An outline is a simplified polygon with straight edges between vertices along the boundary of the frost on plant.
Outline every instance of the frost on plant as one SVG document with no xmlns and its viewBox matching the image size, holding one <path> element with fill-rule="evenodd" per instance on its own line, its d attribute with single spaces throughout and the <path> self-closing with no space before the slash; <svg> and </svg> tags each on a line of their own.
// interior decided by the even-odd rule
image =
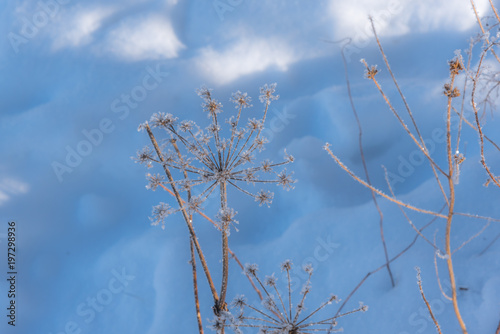
<svg viewBox="0 0 500 334">
<path fill-rule="evenodd" d="M 276 169 L 294 161 L 293 157 L 285 152 L 284 161 L 275 163 L 269 160 L 257 162 L 256 155 L 263 150 L 267 140 L 262 134 L 270 102 L 278 99 L 280 95 L 275 95 L 276 84 L 266 85 L 260 90 L 259 100 L 264 104 L 263 111 L 253 111 L 248 115 L 244 109 L 252 107 L 251 98 L 245 93 L 238 91 L 232 94 L 230 101 L 235 103 L 236 114 L 222 120 L 223 105 L 213 97 L 211 90 L 204 87 L 196 91 L 203 101 L 202 107 L 210 121 L 204 128 L 191 120 L 180 121 L 171 114 L 160 112 L 153 114 L 149 121 L 139 125 L 139 131 L 151 128 L 157 128 L 165 131 L 166 137 L 161 144 L 161 158 L 155 156 L 151 148 L 146 147 L 137 153 L 136 161 L 149 167 L 155 162 L 173 171 L 177 171 L 179 176 L 167 181 L 158 175 L 147 174 L 148 183 L 147 188 L 154 190 L 159 186 L 173 185 L 180 191 L 188 192 L 189 201 L 185 207 L 191 211 L 197 211 L 202 203 L 219 187 L 221 192 L 221 198 L 226 196 L 226 186 L 231 186 L 251 197 L 261 205 L 270 205 L 274 194 L 268 190 L 252 191 L 246 189 L 243 184 L 261 185 L 276 184 L 287 190 L 292 189 L 295 181 L 286 169 L 277 171 Z M 218 218 L 226 228 L 231 222 L 234 226 L 234 211 L 227 208 L 227 199 L 222 199 L 223 204 Z M 202 186 L 195 197 L 190 197 L 196 186 Z"/>
<path fill-rule="evenodd" d="M 235 332 L 239 334 L 242 328 L 251 328 L 258 329 L 259 334 L 272 333 L 297 334 L 303 333 L 320 332 L 330 333 L 342 331 L 342 328 L 337 328 L 337 319 L 341 317 L 355 312 L 368 310 L 367 306 L 362 304 L 355 310 L 342 314 L 333 314 L 322 316 L 326 311 L 326 307 L 339 300 L 336 295 L 331 295 L 327 300 L 311 311 L 306 312 L 306 297 L 311 291 L 311 277 L 313 273 L 312 265 L 303 266 L 303 270 L 308 274 L 308 278 L 296 300 L 292 300 L 292 295 L 290 279 L 290 274 L 293 264 L 289 259 L 281 263 L 281 269 L 286 272 L 288 280 L 287 284 L 288 296 L 281 295 L 277 285 L 277 279 L 274 275 L 268 276 L 262 281 L 257 274 L 259 270 L 257 264 L 246 264 L 245 273 L 252 276 L 259 284 L 266 296 L 262 302 L 262 308 L 256 307 L 248 302 L 244 296 L 240 295 L 232 301 L 233 312 L 226 314 L 224 318 Z M 214 324 L 220 323 L 220 319 L 215 319 Z M 291 306 L 297 303 L 295 307 Z"/>
</svg>

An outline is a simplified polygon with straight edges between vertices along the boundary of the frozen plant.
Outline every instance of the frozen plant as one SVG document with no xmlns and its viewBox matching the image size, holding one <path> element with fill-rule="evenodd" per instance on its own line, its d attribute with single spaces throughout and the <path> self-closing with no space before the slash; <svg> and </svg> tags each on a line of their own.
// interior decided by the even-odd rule
<svg viewBox="0 0 500 334">
<path fill-rule="evenodd" d="M 290 260 L 286 260 L 281 265 L 281 270 L 286 271 L 287 281 L 288 298 L 280 294 L 277 285 L 277 279 L 274 275 L 265 277 L 264 283 L 258 276 L 258 266 L 255 264 L 247 264 L 245 273 L 255 278 L 266 295 L 266 298 L 262 301 L 263 309 L 257 308 L 248 303 L 244 296 L 237 296 L 232 303 L 236 316 L 230 315 L 231 323 L 236 333 L 241 328 L 247 327 L 259 329 L 259 334 L 273 333 L 294 334 L 317 332 L 321 332 L 330 333 L 342 331 L 342 328 L 336 328 L 338 318 L 360 311 L 367 311 L 368 307 L 361 303 L 359 308 L 352 311 L 341 314 L 336 313 L 321 319 L 317 319 L 318 314 L 327 306 L 339 301 L 337 295 L 332 295 L 324 302 L 310 312 L 305 312 L 306 309 L 305 304 L 306 296 L 311 292 L 311 277 L 313 273 L 313 269 L 311 265 L 304 266 L 303 269 L 308 275 L 307 282 L 304 284 L 299 297 L 299 303 L 293 308 L 290 273 L 293 264 Z M 256 315 L 245 315 L 245 309 L 252 311 Z"/>
<path fill-rule="evenodd" d="M 235 105 L 237 113 L 222 121 L 222 104 L 213 97 L 210 89 L 204 87 L 196 91 L 203 101 L 202 106 L 209 120 L 208 125 L 203 128 L 191 120 L 180 121 L 171 114 L 160 112 L 153 114 L 149 120 L 139 126 L 138 131 L 146 130 L 154 147 L 145 147 L 137 153 L 136 161 L 150 168 L 156 163 L 162 167 L 167 177 L 156 174 L 147 174 L 148 183 L 147 188 L 154 190 L 159 186 L 167 190 L 166 186 L 170 186 L 172 194 L 176 197 L 179 207 L 175 210 L 163 203 L 153 208 L 152 224 L 157 225 L 161 222 L 163 229 L 166 215 L 181 211 L 188 226 L 195 246 L 210 284 L 215 303 L 214 312 L 224 328 L 225 320 L 222 315 L 228 310 L 225 302 L 228 280 L 228 238 L 231 226 L 237 224 L 235 217 L 237 212 L 228 205 L 227 193 L 229 185 L 251 197 L 260 204 L 271 205 L 273 193 L 265 189 L 255 192 L 246 189 L 242 184 L 277 184 L 287 190 L 292 189 L 295 182 L 285 168 L 275 170 L 294 161 L 293 157 L 285 152 L 284 161 L 275 163 L 269 160 L 256 162 L 256 154 L 264 149 L 267 140 L 262 134 L 270 104 L 279 98 L 275 93 L 276 83 L 270 85 L 266 84 L 260 90 L 259 100 L 263 103 L 264 107 L 260 117 L 248 117 L 248 121 L 244 122 L 244 109 L 252 107 L 251 98 L 245 93 L 238 91 L 232 94 L 231 100 Z M 220 196 L 220 207 L 216 218 L 222 238 L 222 282 L 219 296 L 208 274 L 208 270 L 191 224 L 193 213 L 200 212 L 202 203 L 218 188 Z M 159 145 L 152 129 L 164 130 L 167 137 Z M 187 200 L 181 198 L 181 192 L 187 193 Z M 191 194 L 198 188 L 196 196 Z"/>
<path fill-rule="evenodd" d="M 261 90 L 260 100 L 265 106 L 263 114 L 260 118 L 249 118 L 245 126 L 241 126 L 243 109 L 251 107 L 251 98 L 239 91 L 233 94 L 231 99 L 238 111 L 236 115 L 225 120 L 229 128 L 225 134 L 219 117 L 222 112 L 222 104 L 212 97 L 211 89 L 202 88 L 197 91 L 203 102 L 202 106 L 210 120 L 210 124 L 203 129 L 193 121 L 179 121 L 172 114 L 160 112 L 153 114 L 150 120 L 140 125 L 139 130 L 158 128 L 165 129 L 169 137 L 167 144 L 160 147 L 161 154 L 160 158 L 155 158 L 152 148 L 146 147 L 137 153 L 136 161 L 151 167 L 154 162 L 183 173 L 180 178 L 166 181 L 161 176 L 147 174 L 149 183 L 147 187 L 154 190 L 160 184 L 174 184 L 181 190 L 187 191 L 196 186 L 205 185 L 204 189 L 194 198 L 189 199 L 188 209 L 194 210 L 218 188 L 220 189 L 221 203 L 220 217 L 228 217 L 227 194 L 227 186 L 231 186 L 251 197 L 260 204 L 270 205 L 274 194 L 269 191 L 250 192 L 241 186 L 241 182 L 254 184 L 273 183 L 280 185 L 287 190 L 292 189 L 295 181 L 291 178 L 291 174 L 284 169 L 278 172 L 275 168 L 293 162 L 293 157 L 285 152 L 284 161 L 277 163 L 266 160 L 255 164 L 255 154 L 263 150 L 267 140 L 262 134 L 270 102 L 278 99 L 280 95 L 274 95 L 277 84 L 265 85 Z M 220 219 L 223 228 L 227 230 L 233 220 Z M 183 146 L 185 150 L 181 150 L 178 146 Z M 166 150 L 166 146 L 172 146 Z"/>
</svg>

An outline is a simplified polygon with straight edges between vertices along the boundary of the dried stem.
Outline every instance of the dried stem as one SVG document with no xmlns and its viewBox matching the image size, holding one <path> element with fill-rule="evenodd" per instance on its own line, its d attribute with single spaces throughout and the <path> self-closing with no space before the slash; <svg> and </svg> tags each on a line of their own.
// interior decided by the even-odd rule
<svg viewBox="0 0 500 334">
<path fill-rule="evenodd" d="M 262 301 L 263 299 L 262 293 L 261 292 L 257 287 L 253 281 L 253 280 L 245 271 L 245 274 L 252 286 L 258 295 L 260 300 Z M 228 251 L 243 271 L 244 271 L 244 267 L 234 252 L 229 248 L 228 247 Z"/>
<path fill-rule="evenodd" d="M 220 301 L 219 302 L 221 310 L 225 310 L 227 307 L 225 301 L 226 294 L 227 290 L 228 280 L 228 237 L 227 232 L 229 228 L 229 222 L 224 222 L 223 220 L 221 230 L 222 240 L 223 268 L 221 291 Z M 227 209 L 227 191 L 225 182 L 221 182 L 220 185 L 221 207 L 223 211 Z"/>
<path fill-rule="evenodd" d="M 437 251 L 440 251 L 440 249 L 426 237 L 423 235 L 413 223 L 401 206 L 401 205 L 397 204 L 400 210 L 407 220 L 412 228 L 413 228 L 420 237 L 430 245 Z M 387 169 L 383 166 L 386 182 L 388 186 L 390 192 L 393 197 L 395 197 L 395 194 L 393 190 L 389 180 L 388 177 Z"/>
<path fill-rule="evenodd" d="M 344 48 L 349 44 L 350 44 L 351 40 L 342 46 L 341 50 L 341 54 L 345 71 L 345 76 L 347 89 L 352 111 L 354 115 L 358 126 L 358 130 L 359 134 L 358 139 L 360 154 L 366 178 L 368 184 L 371 185 L 371 183 L 367 166 L 363 148 L 362 139 L 363 133 L 361 123 L 358 116 L 352 97 L 347 65 L 344 52 Z M 372 189 L 371 193 L 372 199 L 380 217 L 379 224 L 381 240 L 383 245 L 385 258 L 386 260 L 386 265 L 391 282 L 392 286 L 395 286 L 394 278 L 389 265 L 389 259 L 387 247 L 384 235 L 383 222 L 384 219 L 383 214 L 378 204 L 374 191 Z"/>
<path fill-rule="evenodd" d="M 486 252 L 488 248 L 489 249 L 500 237 L 500 233 L 486 246 L 488 247 L 484 247 L 486 248 L 478 254 L 480 256 Z"/>
<path fill-rule="evenodd" d="M 466 124 L 476 131 L 477 131 L 477 128 L 470 122 L 465 118 L 464 119 L 457 110 L 453 107 L 452 108 L 456 114 L 460 116 Z M 500 152 L 500 148 L 495 142 L 485 135 L 484 134 L 484 139 L 486 139 L 488 141 Z"/>
<path fill-rule="evenodd" d="M 495 15 L 498 22 L 500 23 L 500 19 L 499 14 L 498 14 L 496 9 L 494 5 L 493 4 L 492 0 L 489 0 L 490 5 Z"/>
<path fill-rule="evenodd" d="M 367 273 L 364 277 L 349 294 L 344 300 L 337 311 L 335 316 L 338 316 L 346 304 L 354 294 L 370 276 L 387 266 L 384 264 L 373 270 Z M 390 259 L 389 263 L 393 262 L 401 256 L 411 248 L 416 242 L 418 238 L 421 233 L 420 234 L 416 234 L 412 242 L 399 253 L 391 259 Z M 436 221 L 437 217 L 433 217 L 430 221 L 419 230 L 421 232 L 426 228 Z M 446 206 L 445 203 L 439 212 L 443 211 Z"/>
<path fill-rule="evenodd" d="M 480 231 L 479 231 L 468 239 L 468 240 L 464 242 L 456 249 L 451 253 L 453 254 L 459 250 L 483 233 L 490 224 L 490 221 L 488 221 L 481 229 Z"/>
<path fill-rule="evenodd" d="M 437 213 L 429 210 L 418 208 L 409 204 L 400 201 L 395 198 L 391 197 L 379 190 L 370 185 L 355 174 L 346 166 L 342 163 L 338 157 L 331 151 L 328 144 L 326 144 L 325 149 L 328 153 L 340 167 L 346 171 L 351 177 L 361 184 L 368 188 L 372 190 L 376 193 L 389 200 L 395 203 L 412 210 L 422 213 L 433 215 L 437 217 L 443 218 L 447 218 L 447 216 L 440 213 Z"/>
<path fill-rule="evenodd" d="M 455 191 L 453 177 L 454 168 L 453 161 L 453 156 L 451 140 L 451 107 L 453 95 L 449 93 L 448 97 L 447 110 L 447 119 L 446 123 L 447 129 L 447 146 L 448 168 L 448 175 L 447 175 L 449 187 L 449 207 L 446 228 L 445 248 L 447 256 L 447 263 L 451 286 L 454 311 L 463 333 L 467 334 L 467 330 L 459 310 L 456 289 L 456 284 L 452 261 L 451 240 L 451 226 L 454 213 L 455 197 Z M 454 80 L 459 71 L 451 70 L 451 81 L 449 85 L 449 91 L 454 92 Z M 458 67 L 463 66 L 458 58 L 455 61 Z"/>
<path fill-rule="evenodd" d="M 207 220 L 216 228 L 220 231 L 221 227 L 212 220 L 212 219 L 202 212 L 198 210 L 194 210 L 200 215 Z M 245 272 L 246 277 L 247 277 L 250 282 L 250 283 L 258 295 L 261 301 L 262 299 L 263 301 L 263 297 L 261 292 L 257 287 L 253 281 L 253 279 Z M 243 271 L 244 267 L 237 256 L 236 255 L 229 247 L 228 251 L 231 256 L 238 264 Z M 168 192 L 173 196 L 175 196 L 175 194 L 169 189 L 162 184 L 159 184 L 164 190 Z M 181 199 L 183 204 L 185 204 L 185 201 Z"/>
<path fill-rule="evenodd" d="M 474 0 L 471 0 L 472 9 L 473 9 L 476 19 L 483 35 L 486 33 L 476 8 Z M 500 59 L 493 49 L 490 49 L 491 52 L 499 63 L 500 63 Z M 489 39 L 486 39 L 486 41 L 489 45 Z M 494 9 L 494 7 L 492 4 L 492 8 Z M 496 10 L 494 10 L 495 12 L 496 15 Z M 491 0 L 490 0 L 490 4 L 491 2 Z M 497 17 L 498 19 L 498 14 Z"/>
<path fill-rule="evenodd" d="M 419 289 L 422 297 L 427 307 L 433 321 L 439 334 L 442 334 L 440 327 L 432 311 L 431 307 L 426 298 L 423 290 L 420 272 L 420 268 L 416 267 L 417 273 L 417 277 Z"/>
<path fill-rule="evenodd" d="M 145 128 L 147 130 L 148 134 L 157 154 L 159 159 L 162 163 L 163 168 L 171 185 L 172 191 L 177 201 L 189 230 L 191 236 L 193 241 L 199 257 L 212 293 L 215 305 L 218 305 L 219 301 L 218 294 L 212 279 L 203 253 L 200 246 L 195 232 L 188 214 L 184 206 L 183 205 L 183 201 L 178 191 L 175 186 L 174 180 L 170 171 L 166 165 L 161 151 L 159 146 L 152 132 L 150 127 L 146 123 Z"/>
<path fill-rule="evenodd" d="M 479 62 L 477 71 L 475 76 L 473 80 L 473 88 L 471 98 L 472 96 L 472 105 L 474 112 L 477 130 L 480 138 L 481 162 L 481 163 L 488 174 L 492 182 L 500 188 L 500 183 L 498 179 L 490 170 L 485 160 L 484 149 L 484 136 L 480 122 L 476 103 L 475 102 L 475 94 L 477 86 L 478 79 L 480 74 L 480 70 L 485 56 L 489 48 L 483 51 Z"/>
<path fill-rule="evenodd" d="M 374 22 L 372 17 L 369 17 L 374 35 L 378 46 L 380 51 L 382 55 L 386 66 L 396 87 L 403 102 L 419 138 L 423 149 L 424 154 L 428 151 L 424 140 L 421 134 L 408 104 L 404 95 L 401 90 L 393 73 L 388 60 L 381 44 L 377 33 L 375 27 Z M 431 167 L 436 180 L 446 202 L 449 205 L 447 196 L 442 185 L 434 165 L 431 160 Z"/>
<path fill-rule="evenodd" d="M 197 276 L 196 267 L 196 262 L 192 237 L 191 236 L 190 241 L 191 261 L 193 276 L 193 281 L 194 293 L 198 324 L 199 332 L 201 334 L 203 334 L 203 328 L 201 316 L 199 300 L 198 295 Z"/>
<path fill-rule="evenodd" d="M 419 141 L 415 137 L 398 113 L 391 103 L 389 99 L 384 92 L 378 81 L 375 78 L 375 72 L 374 74 L 369 76 L 369 77 L 374 83 L 378 89 L 386 103 L 394 115 L 410 137 L 415 143 L 421 152 L 424 154 L 431 164 L 435 166 L 442 174 L 446 176 L 446 174 L 436 163 L 430 156 L 427 149 L 425 149 Z M 362 60 L 362 62 L 365 66 L 367 71 L 371 71 L 366 61 Z"/>
</svg>

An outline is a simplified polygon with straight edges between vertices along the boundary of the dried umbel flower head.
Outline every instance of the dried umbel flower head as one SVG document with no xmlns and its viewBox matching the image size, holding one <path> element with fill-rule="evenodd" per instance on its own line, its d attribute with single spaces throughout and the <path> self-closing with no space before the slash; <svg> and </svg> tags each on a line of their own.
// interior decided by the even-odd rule
<svg viewBox="0 0 500 334">
<path fill-rule="evenodd" d="M 463 70 L 464 70 L 464 66 L 463 66 L 461 57 L 462 56 L 458 55 L 454 59 L 448 62 L 449 64 L 450 73 L 454 75 L 460 74 L 458 73 Z"/>
<path fill-rule="evenodd" d="M 456 87 L 451 88 L 451 84 L 447 83 L 444 86 L 444 90 L 443 92 L 445 96 L 453 98 L 458 97 L 460 96 L 460 92 L 458 88 Z"/>
<path fill-rule="evenodd" d="M 323 303 L 306 315 L 302 315 L 306 309 L 305 304 L 306 297 L 311 291 L 311 277 L 313 273 L 313 269 L 311 265 L 305 265 L 303 269 L 309 276 L 301 291 L 295 309 L 293 309 L 291 282 L 290 275 L 293 265 L 290 260 L 286 260 L 280 266 L 282 270 L 287 272 L 288 282 L 288 299 L 280 293 L 277 286 L 277 280 L 273 275 L 267 276 L 263 283 L 257 274 L 258 270 L 257 265 L 246 265 L 246 273 L 256 279 L 259 284 L 266 295 L 262 302 L 264 309 L 260 309 L 248 303 L 244 296 L 237 296 L 233 301 L 232 305 L 239 314 L 236 321 L 232 318 L 231 326 L 235 330 L 247 327 L 252 328 L 258 328 L 260 333 L 270 333 L 301 334 L 316 332 L 325 332 L 330 333 L 342 331 L 342 328 L 336 328 L 338 318 L 356 312 L 363 311 L 367 311 L 368 307 L 361 303 L 358 309 L 342 314 L 338 314 L 317 319 L 323 309 L 335 302 L 340 301 L 336 295 L 332 295 Z M 255 314 L 245 315 L 245 310 L 248 312 L 255 312 Z"/>
<path fill-rule="evenodd" d="M 219 217 L 225 227 L 234 222 L 234 211 L 229 210 L 227 204 L 227 187 L 230 186 L 254 198 L 260 204 L 271 205 L 274 193 L 264 190 L 254 193 L 243 188 L 241 184 L 277 184 L 287 190 L 292 189 L 295 181 L 286 169 L 276 171 L 276 169 L 294 161 L 293 157 L 285 152 L 284 162 L 274 163 L 268 160 L 257 162 L 256 154 L 264 149 L 267 140 L 262 134 L 270 103 L 280 97 L 275 94 L 276 84 L 265 85 L 260 90 L 259 100 L 264 104 L 264 111 L 256 117 L 247 117 L 248 121 L 243 127 L 244 109 L 251 107 L 251 98 L 245 93 L 238 91 L 232 95 L 231 101 L 236 105 L 237 113 L 221 123 L 222 104 L 213 97 L 211 90 L 203 87 L 196 92 L 203 100 L 202 106 L 211 122 L 203 129 L 193 121 L 180 121 L 171 114 L 160 112 L 154 114 L 149 121 L 139 126 L 139 131 L 149 128 L 158 128 L 166 131 L 168 137 L 161 148 L 163 157 L 157 159 L 148 146 L 138 153 L 136 160 L 150 167 L 155 162 L 172 171 L 179 171 L 178 176 L 169 181 L 149 176 L 149 188 L 154 190 L 159 185 L 174 185 L 181 191 L 191 192 L 196 186 L 205 186 L 198 192 L 196 202 L 191 206 L 196 208 L 219 187 L 221 195 L 221 211 Z"/>
</svg>

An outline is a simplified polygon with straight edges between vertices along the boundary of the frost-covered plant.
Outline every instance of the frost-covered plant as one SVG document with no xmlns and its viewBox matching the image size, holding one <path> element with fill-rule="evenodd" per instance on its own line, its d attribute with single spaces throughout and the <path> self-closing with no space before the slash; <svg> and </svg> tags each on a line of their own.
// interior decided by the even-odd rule
<svg viewBox="0 0 500 334">
<path fill-rule="evenodd" d="M 496 176 L 486 163 L 484 152 L 484 139 L 488 140 L 499 152 L 499 146 L 483 134 L 483 128 L 476 103 L 478 84 L 484 72 L 486 57 L 491 53 L 500 65 L 500 58 L 495 52 L 495 48 L 499 45 L 486 34 L 474 5 L 474 1 L 471 2 L 482 32 L 482 39 L 484 43 L 479 62 L 473 70 L 472 55 L 473 43 L 471 43 L 466 63 L 459 51 L 455 53 L 455 57 L 448 61 L 449 73 L 449 81 L 443 85 L 443 94 L 447 100 L 445 113 L 446 141 L 446 148 L 445 152 L 446 164 L 440 164 L 436 158 L 432 156 L 419 126 L 395 77 L 377 34 L 373 20 L 370 18 L 373 33 L 387 69 L 391 76 L 410 119 L 412 125 L 407 125 L 402 116 L 386 94 L 382 85 L 376 77 L 379 72 L 376 66 L 370 66 L 364 59 L 360 59 L 364 66 L 366 78 L 372 81 L 391 111 L 398 121 L 405 132 L 426 159 L 432 171 L 439 190 L 443 196 L 443 208 L 438 212 L 422 208 L 400 200 L 395 196 L 386 170 L 386 177 L 390 195 L 376 188 L 371 184 L 367 175 L 365 181 L 348 168 L 333 151 L 327 142 L 324 148 L 337 164 L 356 181 L 371 190 L 373 196 L 377 194 L 398 205 L 403 214 L 417 234 L 435 249 L 435 255 L 445 260 L 451 285 L 451 296 L 447 295 L 442 289 L 439 275 L 437 261 L 435 265 L 439 286 L 443 295 L 453 303 L 453 309 L 459 325 L 464 334 L 468 334 L 465 322 L 460 312 L 456 280 L 453 262 L 453 254 L 482 233 L 489 225 L 489 221 L 499 221 L 495 218 L 460 212 L 456 209 L 460 203 L 456 201 L 456 187 L 459 183 L 460 167 L 466 156 L 460 152 L 465 145 L 461 142 L 462 130 L 462 125 L 466 124 L 479 135 L 481 154 L 481 163 L 488 176 L 487 184 L 492 182 L 500 188 L 500 178 Z M 431 242 L 421 231 L 428 225 L 418 229 L 409 218 L 404 210 L 410 210 L 440 218 L 446 221 L 444 251 L 437 246 L 435 241 Z M 486 222 L 482 229 L 456 249 L 452 249 L 452 224 L 457 216 L 480 219 Z M 475 125 L 467 120 L 464 114 L 465 94 L 470 84 L 473 88 L 469 98 L 473 109 Z M 452 118 L 456 113 L 460 118 L 458 128 L 452 127 Z M 463 75 L 465 84 L 461 90 L 458 86 L 459 80 Z M 355 288 L 348 298 L 352 295 L 372 272 L 371 272 Z M 495 26 L 500 24 L 500 16 L 495 15 L 496 19 Z M 386 266 L 400 255 L 391 260 L 386 256 Z M 461 103 L 455 109 L 456 101 L 461 96 Z M 496 15 L 498 13 L 490 0 L 492 9 Z M 447 213 L 440 213 L 446 209 Z M 437 327 L 437 320 L 433 319 Z M 432 311 L 428 305 L 431 316 Z M 467 83 L 472 79 L 472 84 Z"/>
<path fill-rule="evenodd" d="M 245 272 L 256 279 L 266 296 L 262 302 L 263 310 L 249 304 L 244 296 L 237 296 L 233 301 L 232 305 L 237 316 L 230 314 L 225 314 L 228 324 L 229 322 L 236 333 L 241 333 L 240 328 L 259 328 L 259 334 L 273 333 L 294 334 L 317 332 L 325 332 L 330 333 L 342 331 L 342 328 L 336 328 L 338 318 L 360 311 L 367 311 L 368 307 L 361 303 L 359 308 L 352 311 L 341 314 L 335 314 L 318 319 L 318 315 L 325 312 L 321 312 L 325 307 L 339 301 L 337 295 L 332 295 L 324 302 L 310 312 L 305 312 L 306 309 L 305 304 L 306 296 L 311 292 L 311 277 L 313 273 L 313 269 L 311 265 L 304 266 L 303 270 L 308 274 L 308 278 L 300 293 L 298 304 L 293 309 L 292 292 L 290 274 L 293 265 L 290 260 L 286 260 L 281 265 L 281 270 L 286 271 L 287 281 L 288 298 L 280 294 L 277 285 L 277 278 L 273 275 L 267 276 L 263 283 L 258 274 L 258 266 L 255 264 L 247 264 Z M 245 315 L 245 309 L 246 309 L 255 315 Z M 214 328 L 217 329 L 217 323 L 214 323 Z"/>
<path fill-rule="evenodd" d="M 210 284 L 215 303 L 214 312 L 218 318 L 222 317 L 227 308 L 225 301 L 228 281 L 228 238 L 231 226 L 236 224 L 235 216 L 237 212 L 228 206 L 227 189 L 231 186 L 251 197 L 260 204 L 270 205 L 274 194 L 267 190 L 253 192 L 243 188 L 242 183 L 253 184 L 277 184 L 287 190 L 292 189 L 295 182 L 285 168 L 278 171 L 276 169 L 292 162 L 294 158 L 285 152 L 284 161 L 275 163 L 269 160 L 256 162 L 256 154 L 264 149 L 267 140 L 262 134 L 270 104 L 279 98 L 275 93 L 276 83 L 261 87 L 259 99 L 264 105 L 264 109 L 260 117 L 253 117 L 244 122 L 244 109 L 251 107 L 251 98 L 245 93 L 238 91 L 230 99 L 235 105 L 237 113 L 222 121 L 222 104 L 213 97 L 210 89 L 204 87 L 196 91 L 203 101 L 202 107 L 209 119 L 208 125 L 203 128 L 190 120 L 179 121 L 172 114 L 160 112 L 153 114 L 149 121 L 140 124 L 138 131 L 146 130 L 154 147 L 145 147 L 137 153 L 136 161 L 150 168 L 156 163 L 163 168 L 166 178 L 159 174 L 147 174 L 148 183 L 147 188 L 154 190 L 159 186 L 165 189 L 169 186 L 178 203 L 177 210 L 162 202 L 153 208 L 151 220 L 153 225 L 161 225 L 165 229 L 165 219 L 170 214 L 181 211 L 190 230 L 191 236 Z M 219 297 L 211 279 L 204 259 L 191 223 L 193 213 L 200 212 L 202 203 L 218 188 L 220 195 L 220 208 L 216 217 L 222 237 L 222 284 Z M 154 128 L 164 130 L 168 137 L 159 145 L 153 133 Z M 187 192 L 187 201 L 181 198 L 180 192 Z M 222 328 L 226 320 L 221 318 Z M 191 195 L 196 189 L 197 195 Z"/>
<path fill-rule="evenodd" d="M 162 152 L 162 159 L 155 158 L 151 147 L 145 147 L 137 153 L 136 161 L 151 167 L 153 162 L 159 163 L 172 169 L 182 172 L 179 178 L 166 181 L 163 176 L 147 174 L 149 188 L 153 190 L 160 184 L 175 184 L 182 191 L 187 191 L 201 185 L 206 186 L 198 195 L 190 198 L 186 208 L 194 212 L 219 186 L 221 197 L 221 206 L 219 214 L 219 223 L 227 231 L 231 223 L 235 223 L 234 212 L 227 206 L 227 186 L 232 186 L 262 204 L 271 205 L 274 193 L 262 189 L 254 194 L 241 186 L 241 182 L 254 184 L 275 183 L 288 190 L 293 188 L 294 181 L 286 170 L 276 171 L 276 167 L 285 165 L 293 161 L 293 157 L 285 152 L 284 161 L 277 163 L 266 160 L 256 163 L 255 154 L 263 150 L 267 140 L 262 134 L 270 102 L 278 99 L 280 95 L 274 95 L 277 84 L 265 85 L 261 90 L 260 100 L 265 106 L 263 114 L 260 118 L 249 118 L 245 126 L 241 126 L 243 109 L 251 107 L 251 98 L 245 93 L 238 91 L 232 95 L 231 99 L 238 111 L 236 116 L 225 119 L 229 129 L 225 132 L 221 123 L 222 104 L 212 97 L 211 89 L 202 88 L 197 91 L 203 102 L 202 106 L 211 122 L 203 129 L 191 120 L 180 121 L 171 114 L 160 112 L 154 114 L 149 121 L 140 125 L 139 130 L 150 128 L 160 128 L 166 130 L 170 140 L 159 148 Z M 152 218 L 154 226 L 164 221 Z"/>
</svg>

